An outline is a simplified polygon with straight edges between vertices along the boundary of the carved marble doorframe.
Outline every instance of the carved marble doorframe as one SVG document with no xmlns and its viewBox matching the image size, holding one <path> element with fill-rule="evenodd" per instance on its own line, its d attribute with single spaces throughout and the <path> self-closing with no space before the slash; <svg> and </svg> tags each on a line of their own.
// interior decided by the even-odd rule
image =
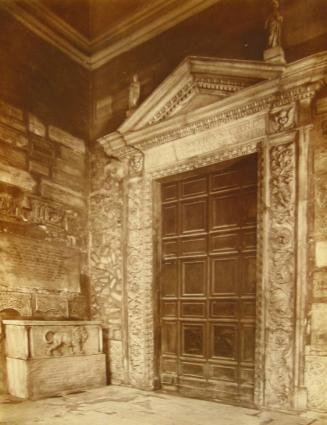
<svg viewBox="0 0 327 425">
<path fill-rule="evenodd" d="M 125 178 L 124 191 L 126 204 L 124 225 L 125 255 L 122 266 L 124 270 L 128 329 L 125 342 L 128 353 L 128 380 L 130 384 L 143 388 L 153 388 L 156 379 L 155 372 L 154 297 L 155 293 L 154 256 L 154 230 L 157 224 L 154 220 L 154 185 L 157 179 L 251 153 L 258 152 L 258 175 L 257 312 L 255 390 L 255 403 L 261 407 L 302 410 L 307 406 L 304 382 L 304 360 L 307 271 L 307 224 L 308 150 L 311 116 L 311 101 L 325 78 L 327 66 L 327 54 L 315 62 L 311 57 L 298 65 L 290 64 L 282 85 L 280 78 L 257 85 L 251 97 L 243 98 L 238 96 L 236 104 L 232 104 L 228 113 L 219 110 L 219 104 L 202 118 L 200 111 L 198 120 L 190 124 L 181 117 L 176 126 L 169 120 L 166 127 L 162 121 L 156 133 L 154 124 L 149 137 L 149 127 L 138 129 L 130 133 L 110 135 L 99 140 L 106 152 L 119 158 L 125 166 Z"/>
</svg>

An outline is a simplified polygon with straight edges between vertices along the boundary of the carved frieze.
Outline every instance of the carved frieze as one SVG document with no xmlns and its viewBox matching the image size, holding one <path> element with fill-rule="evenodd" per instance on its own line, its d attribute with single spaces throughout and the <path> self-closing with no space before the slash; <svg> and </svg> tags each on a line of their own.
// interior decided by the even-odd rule
<svg viewBox="0 0 327 425">
<path fill-rule="evenodd" d="M 31 294 L 24 293 L 20 292 L 2 291 L 0 293 L 0 312 L 4 310 L 14 310 L 18 312 L 21 316 L 26 317 L 32 316 L 31 298 Z"/>
<path fill-rule="evenodd" d="M 267 296 L 267 308 L 268 334 L 266 358 L 266 398 L 268 405 L 289 408 L 292 402 L 293 380 L 293 352 L 294 330 L 295 252 L 294 250 L 295 230 L 295 147 L 292 142 L 271 147 L 270 152 L 270 220 L 269 285 Z"/>
<path fill-rule="evenodd" d="M 181 139 L 187 136 L 196 134 L 225 125 L 229 123 L 237 120 L 263 111 L 270 110 L 272 105 L 276 108 L 293 104 L 298 100 L 311 99 L 317 90 L 317 86 L 313 84 L 306 84 L 283 91 L 258 98 L 243 105 L 232 108 L 223 112 L 214 113 L 207 117 L 193 122 L 189 124 L 178 127 L 168 131 L 164 131 L 148 139 L 143 139 L 134 145 L 141 150 L 147 149 L 152 146 L 162 144 L 174 140 Z"/>
<path fill-rule="evenodd" d="M 151 125 L 164 119 L 170 116 L 185 104 L 188 100 L 194 93 L 196 85 L 191 79 L 163 106 L 158 110 L 148 124 Z"/>
<path fill-rule="evenodd" d="M 16 191 L 16 193 L 0 192 L 0 215 L 1 219 L 30 224 L 37 224 L 44 230 L 45 240 L 60 242 L 71 247 L 78 247 L 80 250 L 85 248 L 84 224 L 85 218 L 82 212 L 71 209 L 55 203 L 21 193 Z"/>
<path fill-rule="evenodd" d="M 61 355 L 79 355 L 84 354 L 84 345 L 88 338 L 88 332 L 85 326 L 74 326 L 72 327 L 67 327 L 59 331 L 55 331 L 51 329 L 45 331 L 44 336 L 44 341 L 46 345 L 46 351 L 47 355 L 52 356 Z"/>
</svg>

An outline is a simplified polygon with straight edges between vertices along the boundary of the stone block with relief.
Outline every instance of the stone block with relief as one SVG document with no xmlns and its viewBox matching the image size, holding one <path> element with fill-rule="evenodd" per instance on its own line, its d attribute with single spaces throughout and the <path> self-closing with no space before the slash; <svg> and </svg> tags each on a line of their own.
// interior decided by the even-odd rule
<svg viewBox="0 0 327 425">
<path fill-rule="evenodd" d="M 5 320 L 6 350 L 6 359 L 9 393 L 17 397 L 35 399 L 106 385 L 106 373 L 105 358 L 102 345 L 102 329 L 99 322 L 89 321 L 43 321 L 21 320 Z"/>
</svg>

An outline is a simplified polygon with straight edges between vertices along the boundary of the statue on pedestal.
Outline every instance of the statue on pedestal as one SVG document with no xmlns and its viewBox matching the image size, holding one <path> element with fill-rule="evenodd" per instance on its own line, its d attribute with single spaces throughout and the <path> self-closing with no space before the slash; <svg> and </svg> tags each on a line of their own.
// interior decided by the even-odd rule
<svg viewBox="0 0 327 425">
<path fill-rule="evenodd" d="M 129 88 L 129 111 L 133 111 L 138 105 L 139 100 L 140 96 L 140 82 L 137 74 L 134 74 L 131 82 Z"/>
<path fill-rule="evenodd" d="M 279 1 L 277 0 L 273 0 L 272 2 L 273 10 L 271 14 L 267 20 L 266 21 L 265 27 L 268 31 L 268 48 L 280 47 L 281 45 L 281 34 L 283 18 L 280 13 L 279 6 Z"/>
<path fill-rule="evenodd" d="M 272 11 L 265 23 L 265 28 L 268 34 L 267 48 L 264 52 L 264 60 L 268 62 L 279 64 L 285 64 L 286 62 L 285 58 L 284 51 L 281 45 L 281 39 L 283 18 L 280 13 L 278 0 L 272 0 Z"/>
</svg>

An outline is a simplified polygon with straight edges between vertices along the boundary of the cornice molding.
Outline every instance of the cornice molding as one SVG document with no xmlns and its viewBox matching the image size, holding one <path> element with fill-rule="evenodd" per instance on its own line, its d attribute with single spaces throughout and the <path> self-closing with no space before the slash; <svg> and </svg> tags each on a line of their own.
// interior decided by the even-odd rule
<svg viewBox="0 0 327 425">
<path fill-rule="evenodd" d="M 152 0 L 151 5 L 133 16 L 128 18 L 93 40 L 88 39 L 58 16 L 36 0 L 5 0 L 0 2 L 0 7 L 6 10 L 16 19 L 41 38 L 56 47 L 76 62 L 90 70 L 99 68 L 115 57 L 147 41 L 188 18 L 206 9 L 221 0 Z"/>
</svg>

